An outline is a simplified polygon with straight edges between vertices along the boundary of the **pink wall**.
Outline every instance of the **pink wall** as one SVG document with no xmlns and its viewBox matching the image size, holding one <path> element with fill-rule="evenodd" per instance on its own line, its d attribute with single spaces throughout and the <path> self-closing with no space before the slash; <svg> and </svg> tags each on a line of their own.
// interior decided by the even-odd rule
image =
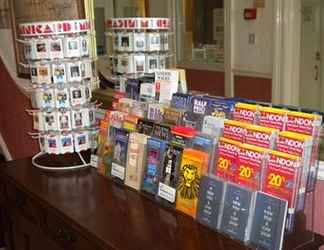
<svg viewBox="0 0 324 250">
<path fill-rule="evenodd" d="M 272 88 L 272 80 L 270 79 L 252 77 L 240 76 L 234 76 L 234 93 L 235 97 L 240 97 L 247 98 L 259 101 L 271 102 Z M 210 71 L 197 70 L 191 69 L 186 69 L 186 75 L 188 87 L 189 90 L 198 90 L 208 92 L 209 94 L 223 96 L 225 95 L 225 81 L 224 72 Z"/>
<path fill-rule="evenodd" d="M 240 76 L 235 76 L 234 79 L 234 92 L 236 97 L 240 97 L 266 102 L 271 102 L 272 96 L 272 80 L 270 79 L 252 77 Z"/>
<path fill-rule="evenodd" d="M 31 156 L 38 151 L 38 147 L 36 141 L 31 139 L 27 133 L 32 130 L 32 119 L 25 111 L 26 108 L 30 108 L 30 100 L 20 91 L 15 83 L 10 76 L 1 59 L 0 61 L 0 131 L 8 147 L 9 151 L 14 159 Z"/>
<path fill-rule="evenodd" d="M 210 71 L 205 71 L 190 69 L 186 69 L 186 78 L 189 91 L 190 90 L 197 90 L 207 92 L 212 95 L 224 96 L 225 92 L 224 83 L 225 81 L 224 76 L 224 72 Z"/>
</svg>

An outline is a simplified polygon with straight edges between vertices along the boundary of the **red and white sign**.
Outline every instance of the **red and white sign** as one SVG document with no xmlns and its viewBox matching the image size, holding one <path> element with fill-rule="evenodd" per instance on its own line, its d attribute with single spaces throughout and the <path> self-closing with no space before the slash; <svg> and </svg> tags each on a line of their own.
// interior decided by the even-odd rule
<svg viewBox="0 0 324 250">
<path fill-rule="evenodd" d="M 239 149 L 237 161 L 236 182 L 240 185 L 250 188 L 254 190 L 260 190 L 261 186 L 261 182 L 263 169 L 263 165 L 265 161 L 265 156 L 266 150 L 260 147 L 250 145 L 246 144 L 242 144 Z"/>
<path fill-rule="evenodd" d="M 243 143 L 245 136 L 246 132 L 246 128 L 247 124 L 245 123 L 240 122 L 236 121 L 225 121 L 224 124 L 223 137 L 227 138 L 228 139 L 235 140 L 240 142 Z"/>
<path fill-rule="evenodd" d="M 298 157 L 274 151 L 269 154 L 269 160 L 264 180 L 263 187 L 262 191 L 288 201 L 289 208 L 295 208 L 298 191 L 298 186 L 300 178 L 301 170 Z"/>
<path fill-rule="evenodd" d="M 23 23 L 18 25 L 18 34 L 22 36 L 44 36 L 64 34 L 75 33 L 86 32 L 90 30 L 90 23 L 87 19 L 83 19 L 81 20 L 56 21 L 52 22 L 43 22 Z"/>
<path fill-rule="evenodd" d="M 108 19 L 106 22 L 106 27 L 109 29 L 124 29 L 128 30 L 141 29 L 165 30 L 171 29 L 170 28 L 170 19 L 166 18 L 114 18 L 112 19 Z"/>
<path fill-rule="evenodd" d="M 309 114 L 298 112 L 289 112 L 287 115 L 287 121 L 286 130 L 289 131 L 303 134 L 310 135 L 310 136 L 314 135 L 315 128 L 320 126 L 321 122 L 321 117 L 317 115 Z"/>
<path fill-rule="evenodd" d="M 219 142 L 218 149 L 218 158 L 215 164 L 215 168 L 214 171 L 215 175 L 223 179 L 228 181 L 235 182 L 235 176 L 237 168 L 237 166 L 236 161 L 240 143 L 236 141 L 228 139 L 222 137 Z"/>
</svg>

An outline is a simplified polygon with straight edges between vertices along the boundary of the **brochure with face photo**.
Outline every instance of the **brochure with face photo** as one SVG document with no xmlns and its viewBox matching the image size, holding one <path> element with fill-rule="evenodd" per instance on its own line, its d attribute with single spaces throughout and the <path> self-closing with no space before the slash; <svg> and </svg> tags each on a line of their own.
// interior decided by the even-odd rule
<svg viewBox="0 0 324 250">
<path fill-rule="evenodd" d="M 243 242 L 247 242 L 249 239 L 250 233 L 251 211 L 251 207 L 253 203 L 254 197 L 254 192 L 248 189 L 239 186 L 234 184 L 228 183 L 226 187 L 224 199 L 224 204 L 220 226 L 219 230 L 230 237 Z"/>
<path fill-rule="evenodd" d="M 75 150 L 76 152 L 80 152 L 88 149 L 90 145 L 89 144 L 89 135 L 87 131 L 82 131 L 78 132 L 75 132 L 74 135 L 74 142 Z"/>
<path fill-rule="evenodd" d="M 287 215 L 287 201 L 281 199 L 262 192 L 257 192 L 255 206 L 254 216 L 252 226 L 251 238 L 250 240 L 251 244 L 257 248 L 271 250 L 281 250 L 282 248 L 285 226 L 286 219 Z"/>
<path fill-rule="evenodd" d="M 36 59 L 42 60 L 43 59 L 50 59 L 50 54 L 49 39 L 37 39 L 39 40 L 35 40 L 35 55 Z"/>
<path fill-rule="evenodd" d="M 62 154 L 69 153 L 73 153 L 74 151 L 73 139 L 73 135 L 70 133 L 64 133 L 60 135 L 60 150 Z"/>
<path fill-rule="evenodd" d="M 57 39 L 53 39 L 49 40 L 50 54 L 50 58 L 53 59 L 60 59 L 64 58 L 63 45 L 63 38 L 59 38 Z"/>
<path fill-rule="evenodd" d="M 71 112 L 69 111 L 66 111 L 62 112 L 58 112 L 58 130 L 61 131 L 65 131 L 70 130 L 72 129 L 71 122 Z"/>
<path fill-rule="evenodd" d="M 160 34 L 158 33 L 149 33 L 148 36 L 148 45 L 149 51 L 160 51 L 161 49 L 161 41 Z"/>
<path fill-rule="evenodd" d="M 45 138 L 45 151 L 50 154 L 58 154 L 60 153 L 59 140 L 59 135 L 57 134 L 48 134 Z"/>
<path fill-rule="evenodd" d="M 159 66 L 159 56 L 157 55 L 150 55 L 146 57 L 147 59 L 147 72 L 150 73 L 154 73 L 157 69 L 161 68 Z"/>
<path fill-rule="evenodd" d="M 78 37 L 65 37 L 64 40 L 64 57 L 69 58 L 80 57 L 81 55 L 80 42 L 80 38 Z"/>
<path fill-rule="evenodd" d="M 63 83 L 67 81 L 66 72 L 66 68 L 64 63 L 57 64 L 53 63 L 55 64 L 52 64 L 53 82 L 56 83 Z"/>
<path fill-rule="evenodd" d="M 67 78 L 69 82 L 80 82 L 82 80 L 81 71 L 81 66 L 80 68 L 81 63 L 79 62 L 75 62 L 77 63 L 67 63 Z"/>
<path fill-rule="evenodd" d="M 80 38 L 81 56 L 85 57 L 89 56 L 89 37 L 87 36 L 81 36 Z"/>
<path fill-rule="evenodd" d="M 199 198 L 198 208 L 197 215 L 197 220 L 201 223 L 215 230 L 219 229 L 218 228 L 218 224 L 220 211 L 223 204 L 223 197 L 225 186 L 225 181 L 220 180 L 213 176 L 203 176 L 200 183 Z"/>
<path fill-rule="evenodd" d="M 124 32 L 126 33 L 121 33 L 120 36 L 119 43 L 120 41 L 119 50 L 121 51 L 130 52 L 134 50 L 134 40 L 133 33 L 129 33 Z"/>
<path fill-rule="evenodd" d="M 68 88 L 65 87 L 67 86 L 63 86 L 63 88 L 56 88 L 55 91 L 55 104 L 56 108 L 60 109 L 64 108 L 66 109 L 70 107 L 70 95 Z"/>
<path fill-rule="evenodd" d="M 145 55 L 135 55 L 133 56 L 134 60 L 134 72 L 137 73 L 143 73 L 147 71 L 146 68 L 146 60 Z"/>
<path fill-rule="evenodd" d="M 74 106 L 81 105 L 85 103 L 85 99 L 82 92 L 83 92 L 81 87 L 79 86 L 71 86 L 70 89 L 70 93 L 71 105 Z"/>
<path fill-rule="evenodd" d="M 134 33 L 134 51 L 137 52 L 142 52 L 146 51 L 146 34 L 143 32 L 138 32 Z"/>
<path fill-rule="evenodd" d="M 58 130 L 58 126 L 57 113 L 53 111 L 54 112 L 44 112 L 44 127 L 46 131 L 56 131 Z"/>
<path fill-rule="evenodd" d="M 52 83 L 51 74 L 51 69 L 50 64 L 38 64 L 37 67 L 37 72 L 38 78 L 37 83 L 42 84 L 50 84 Z"/>
</svg>

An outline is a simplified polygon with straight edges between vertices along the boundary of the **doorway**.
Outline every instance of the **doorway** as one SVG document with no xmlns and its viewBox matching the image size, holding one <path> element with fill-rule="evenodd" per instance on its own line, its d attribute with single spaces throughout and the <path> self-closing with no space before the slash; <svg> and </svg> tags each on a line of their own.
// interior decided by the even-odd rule
<svg viewBox="0 0 324 250">
<path fill-rule="evenodd" d="M 321 70 L 324 66 L 321 62 L 321 57 L 323 53 L 323 47 L 320 42 L 324 40 L 324 17 L 321 16 L 324 14 L 324 2 L 320 0 L 301 0 L 301 22 L 300 67 L 300 106 L 303 107 L 324 111 L 324 93 L 323 95 L 324 88 L 322 82 L 323 82 L 324 74 L 320 75 L 324 70 Z"/>
</svg>

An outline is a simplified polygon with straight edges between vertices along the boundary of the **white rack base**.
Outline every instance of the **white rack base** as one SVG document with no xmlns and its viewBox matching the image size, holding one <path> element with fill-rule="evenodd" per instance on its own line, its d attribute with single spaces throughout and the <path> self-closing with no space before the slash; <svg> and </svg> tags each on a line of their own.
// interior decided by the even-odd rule
<svg viewBox="0 0 324 250">
<path fill-rule="evenodd" d="M 48 153 L 43 152 L 39 152 L 39 153 L 32 157 L 32 163 L 34 166 L 43 170 L 52 171 L 66 171 L 82 169 L 87 167 L 90 166 L 90 163 L 87 163 L 83 157 L 79 152 L 76 152 L 83 164 L 70 166 L 56 167 L 52 167 L 43 165 L 36 163 L 36 160 L 40 157 L 47 154 Z"/>
</svg>

